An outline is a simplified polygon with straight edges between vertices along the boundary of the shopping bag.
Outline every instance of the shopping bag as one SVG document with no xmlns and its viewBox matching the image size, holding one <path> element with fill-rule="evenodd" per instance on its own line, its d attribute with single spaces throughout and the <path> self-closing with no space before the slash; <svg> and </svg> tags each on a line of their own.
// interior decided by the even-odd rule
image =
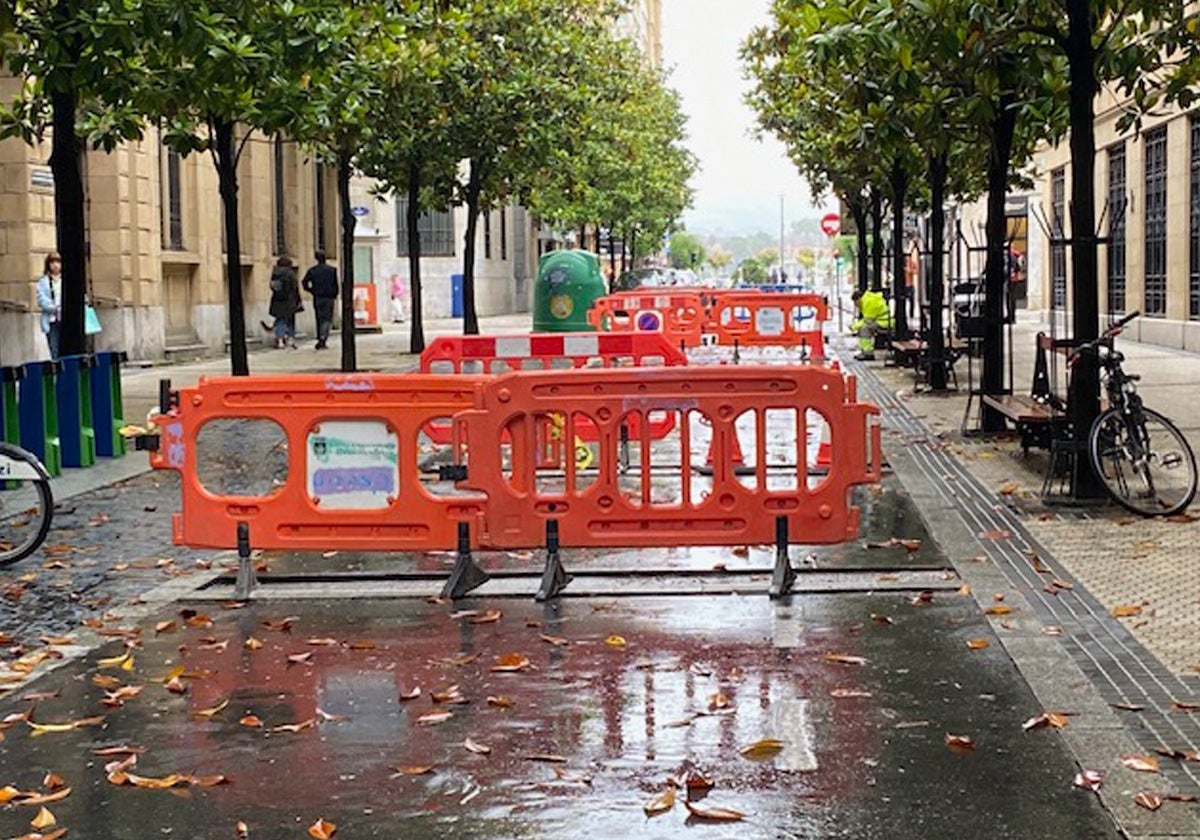
<svg viewBox="0 0 1200 840">
<path fill-rule="evenodd" d="M 85 306 L 85 334 L 90 335 L 94 335 L 100 333 L 102 329 L 100 321 L 94 307 L 90 306 Z"/>
</svg>

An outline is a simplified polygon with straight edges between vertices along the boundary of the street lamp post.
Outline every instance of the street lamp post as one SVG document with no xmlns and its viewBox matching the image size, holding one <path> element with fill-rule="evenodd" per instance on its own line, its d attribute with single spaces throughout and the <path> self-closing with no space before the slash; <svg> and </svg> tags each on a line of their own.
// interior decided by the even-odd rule
<svg viewBox="0 0 1200 840">
<path fill-rule="evenodd" d="M 781 193 L 779 196 L 780 202 L 780 263 L 779 280 L 781 285 L 785 283 L 784 262 L 785 258 L 784 241 L 784 210 L 785 194 Z"/>
</svg>

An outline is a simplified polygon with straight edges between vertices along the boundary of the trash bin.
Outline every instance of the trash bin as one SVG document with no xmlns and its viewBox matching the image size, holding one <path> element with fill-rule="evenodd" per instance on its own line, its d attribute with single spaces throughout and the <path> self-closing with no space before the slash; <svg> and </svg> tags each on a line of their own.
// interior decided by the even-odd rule
<svg viewBox="0 0 1200 840">
<path fill-rule="evenodd" d="M 17 401 L 17 383 L 24 378 L 25 372 L 23 365 L 0 367 L 0 440 L 18 445 L 20 441 L 20 434 Z"/>
<path fill-rule="evenodd" d="M 451 274 L 451 317 L 463 317 L 464 312 L 463 293 L 464 280 L 462 274 Z"/>
<path fill-rule="evenodd" d="M 125 351 L 101 351 L 94 354 L 90 370 L 93 425 L 95 436 L 95 452 L 97 456 L 108 457 L 123 456 L 126 452 L 125 438 L 118 431 L 125 425 L 121 384 L 121 365 L 127 358 Z"/>
<path fill-rule="evenodd" d="M 93 426 L 90 373 L 92 358 L 87 355 L 61 356 L 62 367 L 56 382 L 56 391 L 58 415 L 58 426 L 62 467 L 88 467 L 95 463 L 95 434 Z"/>
<path fill-rule="evenodd" d="M 587 313 L 596 299 L 605 295 L 607 290 L 596 255 L 584 250 L 564 250 L 547 253 L 540 258 L 538 276 L 535 282 L 533 332 L 554 332 L 593 331 L 587 320 Z"/>
<path fill-rule="evenodd" d="M 25 376 L 18 381 L 18 405 L 20 445 L 38 458 L 52 476 L 60 475 L 62 466 L 55 381 L 62 366 L 60 361 L 40 361 L 25 363 Z"/>
</svg>

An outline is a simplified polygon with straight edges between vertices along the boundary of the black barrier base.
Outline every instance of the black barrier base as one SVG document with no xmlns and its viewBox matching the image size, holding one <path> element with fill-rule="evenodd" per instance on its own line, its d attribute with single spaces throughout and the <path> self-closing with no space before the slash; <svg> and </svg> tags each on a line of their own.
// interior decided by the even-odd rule
<svg viewBox="0 0 1200 840">
<path fill-rule="evenodd" d="M 790 594 L 795 582 L 796 575 L 790 564 L 788 525 L 787 518 L 779 515 L 776 519 L 776 552 L 775 565 L 769 590 L 769 596 L 773 599 L 780 598 Z"/>
<path fill-rule="evenodd" d="M 571 580 L 571 576 L 567 574 L 561 562 L 558 532 L 558 522 L 551 520 L 546 523 L 546 563 L 540 585 L 535 597 L 536 601 L 541 602 L 557 597 L 565 588 Z"/>
<path fill-rule="evenodd" d="M 455 565 L 441 592 L 441 597 L 456 600 L 466 596 L 470 592 L 489 580 L 490 576 L 474 563 L 470 547 L 469 524 L 464 522 L 458 524 L 458 551 Z"/>
<path fill-rule="evenodd" d="M 251 560 L 251 552 L 249 534 L 249 525 L 243 522 L 237 524 L 238 562 L 238 569 L 234 595 L 235 599 L 240 601 L 249 600 L 258 583 Z"/>
</svg>

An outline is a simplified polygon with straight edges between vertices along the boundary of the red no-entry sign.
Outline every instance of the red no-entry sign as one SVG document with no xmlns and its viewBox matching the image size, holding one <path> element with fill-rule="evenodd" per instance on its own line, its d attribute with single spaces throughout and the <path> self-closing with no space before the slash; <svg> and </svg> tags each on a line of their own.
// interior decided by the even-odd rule
<svg viewBox="0 0 1200 840">
<path fill-rule="evenodd" d="M 828 236 L 832 237 L 837 235 L 840 230 L 840 217 L 838 213 L 830 212 L 823 216 L 820 223 L 822 231 Z"/>
</svg>

